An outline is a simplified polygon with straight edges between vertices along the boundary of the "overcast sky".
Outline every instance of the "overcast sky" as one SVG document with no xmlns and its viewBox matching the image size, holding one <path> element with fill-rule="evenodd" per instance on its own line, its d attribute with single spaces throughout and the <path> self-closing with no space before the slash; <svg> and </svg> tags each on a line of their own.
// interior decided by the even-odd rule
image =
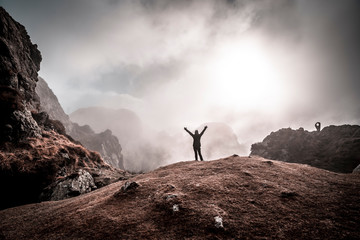
<svg viewBox="0 0 360 240">
<path fill-rule="evenodd" d="M 205 122 L 224 122 L 233 128 L 241 142 L 261 141 L 266 135 L 283 127 L 314 129 L 314 123 L 320 121 L 323 125 L 338 124 L 360 124 L 360 26 L 360 1 L 354 0 L 205 0 L 176 0 L 61 0 L 0 0 L 0 4 L 19 22 L 25 26 L 33 42 L 38 45 L 43 57 L 40 73 L 56 94 L 67 114 L 81 107 L 96 106 L 105 106 L 113 108 L 128 108 L 137 112 L 145 123 L 157 129 L 190 127 L 195 128 Z"/>
</svg>

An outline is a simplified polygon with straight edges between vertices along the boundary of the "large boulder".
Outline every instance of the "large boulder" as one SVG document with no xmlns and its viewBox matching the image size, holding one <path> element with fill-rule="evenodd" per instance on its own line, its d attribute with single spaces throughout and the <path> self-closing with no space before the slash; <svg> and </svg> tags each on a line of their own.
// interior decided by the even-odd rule
<svg viewBox="0 0 360 240">
<path fill-rule="evenodd" d="M 80 195 L 81 194 L 89 192 L 97 188 L 95 184 L 94 179 L 91 174 L 87 170 L 79 169 L 78 171 L 64 178 L 59 180 L 53 184 L 48 187 L 42 195 L 41 198 L 52 200 L 60 200 Z"/>
</svg>

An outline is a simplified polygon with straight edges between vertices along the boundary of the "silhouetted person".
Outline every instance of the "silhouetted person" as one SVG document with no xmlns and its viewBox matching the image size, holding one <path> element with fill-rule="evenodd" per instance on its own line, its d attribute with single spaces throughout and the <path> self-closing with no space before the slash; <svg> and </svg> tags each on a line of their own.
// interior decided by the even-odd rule
<svg viewBox="0 0 360 240">
<path fill-rule="evenodd" d="M 207 128 L 207 126 L 205 126 L 203 130 L 199 135 L 198 130 L 196 130 L 194 134 L 189 131 L 186 127 L 184 128 L 193 138 L 193 147 L 195 155 L 195 159 L 197 162 L 198 158 L 198 153 L 200 157 L 201 162 L 202 160 L 203 162 L 203 158 L 201 152 L 201 145 L 200 140 L 203 134 Z"/>
<path fill-rule="evenodd" d="M 315 126 L 317 131 L 320 132 L 321 127 L 321 123 L 320 122 L 316 122 Z"/>
</svg>

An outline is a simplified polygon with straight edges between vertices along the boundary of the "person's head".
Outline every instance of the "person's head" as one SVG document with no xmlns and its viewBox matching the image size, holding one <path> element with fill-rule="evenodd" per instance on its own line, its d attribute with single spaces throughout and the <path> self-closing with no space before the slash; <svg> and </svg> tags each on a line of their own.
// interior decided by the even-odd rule
<svg viewBox="0 0 360 240">
<path fill-rule="evenodd" d="M 195 129 L 195 135 L 198 135 L 199 134 L 197 129 L 196 131 Z"/>
</svg>

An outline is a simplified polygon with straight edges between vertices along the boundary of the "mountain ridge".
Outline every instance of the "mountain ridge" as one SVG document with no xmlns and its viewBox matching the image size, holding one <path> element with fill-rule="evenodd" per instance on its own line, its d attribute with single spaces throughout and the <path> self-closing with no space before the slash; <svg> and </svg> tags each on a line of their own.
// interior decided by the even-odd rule
<svg viewBox="0 0 360 240">
<path fill-rule="evenodd" d="M 107 129 L 100 133 L 96 133 L 92 130 L 90 126 L 81 126 L 78 124 L 71 121 L 69 116 L 65 113 L 56 96 L 43 78 L 39 77 L 39 79 L 35 90 L 39 96 L 40 100 L 40 108 L 42 111 L 46 111 L 51 119 L 58 120 L 64 125 L 67 134 L 82 144 L 87 148 L 91 150 L 99 152 L 102 158 L 109 164 L 114 167 L 119 168 L 125 170 L 124 166 L 123 157 L 121 152 L 122 148 L 117 138 Z"/>
</svg>

